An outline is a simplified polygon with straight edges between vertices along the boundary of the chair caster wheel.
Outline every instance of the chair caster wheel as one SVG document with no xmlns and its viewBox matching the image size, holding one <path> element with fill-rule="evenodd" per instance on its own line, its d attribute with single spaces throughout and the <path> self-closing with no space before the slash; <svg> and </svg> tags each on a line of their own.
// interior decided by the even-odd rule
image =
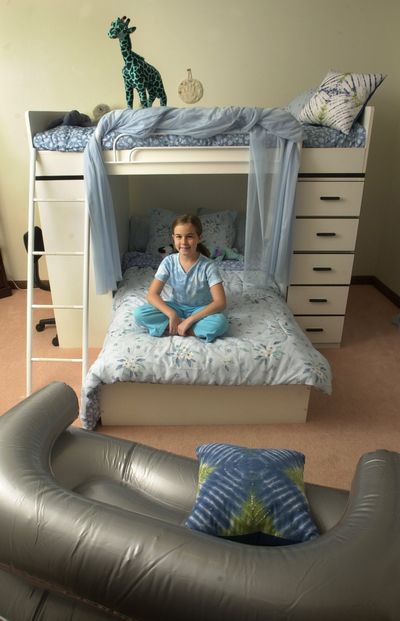
<svg viewBox="0 0 400 621">
<path fill-rule="evenodd" d="M 36 325 L 36 329 L 39 333 L 40 332 L 44 331 L 45 327 L 46 326 L 40 323 L 39 323 L 37 324 Z"/>
<path fill-rule="evenodd" d="M 55 336 L 52 340 L 52 342 L 53 346 L 58 347 L 59 345 L 59 343 L 58 336 Z"/>
</svg>

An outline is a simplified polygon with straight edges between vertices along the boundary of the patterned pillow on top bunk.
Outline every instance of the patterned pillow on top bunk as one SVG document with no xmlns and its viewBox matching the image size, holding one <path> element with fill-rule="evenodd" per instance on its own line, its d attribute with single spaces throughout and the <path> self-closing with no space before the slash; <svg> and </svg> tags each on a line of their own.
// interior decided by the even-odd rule
<svg viewBox="0 0 400 621">
<path fill-rule="evenodd" d="M 386 76 L 380 73 L 361 74 L 355 73 L 340 73 L 330 70 L 316 91 L 305 104 L 297 118 L 300 122 L 330 127 L 338 130 L 348 135 L 355 121 L 359 117 L 370 98 Z"/>
</svg>

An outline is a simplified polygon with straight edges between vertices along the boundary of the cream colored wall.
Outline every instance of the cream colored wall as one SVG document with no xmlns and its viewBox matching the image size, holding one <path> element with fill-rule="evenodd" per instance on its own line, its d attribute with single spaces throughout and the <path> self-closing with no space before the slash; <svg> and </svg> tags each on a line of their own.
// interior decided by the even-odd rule
<svg viewBox="0 0 400 621">
<path fill-rule="evenodd" d="M 8 277 L 18 280 L 26 280 L 26 255 L 21 236 L 27 229 L 28 147 L 23 116 L 26 109 L 78 110 L 90 114 L 96 104 L 105 102 L 114 107 L 125 107 L 119 45 L 106 37 L 110 22 L 117 16 L 128 13 L 137 29 L 132 38 L 135 49 L 160 70 L 171 106 L 183 106 L 176 89 L 190 66 L 194 77 L 202 81 L 205 93 L 200 105 L 281 106 L 299 93 L 319 83 L 328 69 L 355 71 L 381 71 L 389 75 L 372 100 L 376 108 L 375 123 L 354 273 L 374 274 L 400 295 L 399 224 L 399 177 L 393 155 L 399 155 L 400 136 L 398 106 L 400 85 L 398 31 L 400 11 L 396 0 L 377 3 L 373 0 L 273 0 L 202 0 L 150 0 L 134 3 L 118 0 L 72 0 L 67 3 L 62 0 L 0 0 L 0 20 L 2 104 L 0 108 L 0 241 Z"/>
</svg>

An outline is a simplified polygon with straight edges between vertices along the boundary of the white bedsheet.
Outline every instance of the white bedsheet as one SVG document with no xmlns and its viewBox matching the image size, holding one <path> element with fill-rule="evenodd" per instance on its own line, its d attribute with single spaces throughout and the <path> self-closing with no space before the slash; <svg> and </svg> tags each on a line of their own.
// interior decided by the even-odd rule
<svg viewBox="0 0 400 621">
<path fill-rule="evenodd" d="M 113 317 L 101 353 L 89 371 L 83 391 L 81 414 L 82 423 L 86 429 L 93 429 L 100 418 L 98 395 L 98 385 L 124 381 L 158 383 L 231 385 L 302 384 L 315 387 L 329 394 L 331 390 L 331 373 L 329 364 L 322 354 L 315 349 L 295 321 L 291 312 L 284 301 L 273 289 L 259 290 L 244 294 L 242 289 L 243 271 L 221 271 L 228 300 L 227 313 L 230 325 L 228 335 L 211 343 L 205 343 L 194 337 L 152 337 L 141 327 L 136 324 L 132 312 L 134 307 L 145 302 L 147 288 L 154 274 L 154 269 L 133 267 L 127 270 L 114 299 Z"/>
</svg>

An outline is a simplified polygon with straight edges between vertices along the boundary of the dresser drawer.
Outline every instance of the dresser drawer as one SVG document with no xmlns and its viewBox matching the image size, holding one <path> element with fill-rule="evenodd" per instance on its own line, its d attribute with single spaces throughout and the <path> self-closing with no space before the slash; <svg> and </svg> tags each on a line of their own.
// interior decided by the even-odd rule
<svg viewBox="0 0 400 621">
<path fill-rule="evenodd" d="M 297 183 L 295 205 L 296 203 L 296 216 L 303 216 L 346 217 L 352 216 L 357 218 L 360 213 L 364 183 L 361 181 L 303 181 L 301 180 Z"/>
<path fill-rule="evenodd" d="M 348 286 L 294 286 L 289 287 L 287 301 L 289 307 L 294 314 L 303 315 L 336 315 L 345 314 L 348 294 Z"/>
<path fill-rule="evenodd" d="M 304 285 L 305 284 L 319 284 L 323 285 L 338 284 L 349 284 L 351 279 L 352 270 L 354 258 L 354 254 L 294 254 L 292 258 L 290 284 Z"/>
<path fill-rule="evenodd" d="M 295 225 L 293 251 L 321 252 L 354 251 L 358 225 L 358 219 L 349 218 L 343 219 L 313 218 L 309 219 L 297 218 Z"/>
<path fill-rule="evenodd" d="M 318 317 L 300 316 L 296 316 L 295 319 L 313 344 L 333 343 L 338 344 L 341 342 L 344 320 L 344 316 L 337 316 L 333 317 L 323 316 Z"/>
</svg>

